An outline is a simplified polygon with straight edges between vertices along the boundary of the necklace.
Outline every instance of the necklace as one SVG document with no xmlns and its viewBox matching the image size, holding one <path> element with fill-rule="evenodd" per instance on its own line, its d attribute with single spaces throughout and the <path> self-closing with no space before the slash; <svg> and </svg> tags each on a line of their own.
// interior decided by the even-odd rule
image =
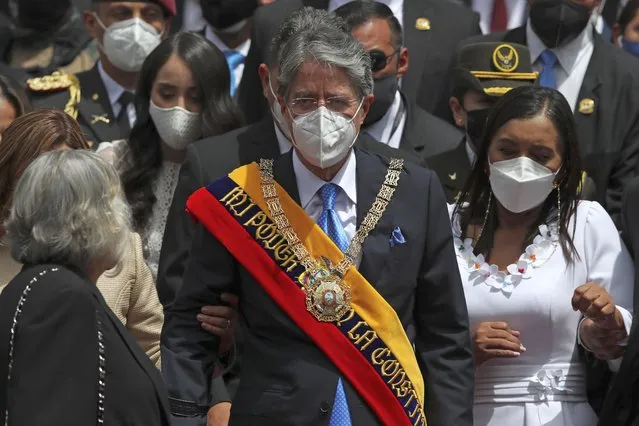
<svg viewBox="0 0 639 426">
<path fill-rule="evenodd" d="M 370 232 L 374 229 L 390 202 L 396 189 L 403 166 L 403 160 L 393 158 L 390 162 L 383 184 L 378 193 L 376 198 L 357 231 L 343 257 L 334 268 L 326 258 L 323 264 L 312 257 L 295 232 L 287 218 L 278 196 L 273 177 L 273 160 L 260 159 L 261 186 L 264 198 L 270 214 L 279 231 L 289 244 L 293 252 L 305 269 L 303 290 L 306 296 L 307 310 L 322 322 L 337 322 L 347 313 L 351 310 L 351 302 L 352 298 L 349 287 L 343 282 L 343 277 L 348 269 L 359 257 L 364 241 Z"/>
</svg>

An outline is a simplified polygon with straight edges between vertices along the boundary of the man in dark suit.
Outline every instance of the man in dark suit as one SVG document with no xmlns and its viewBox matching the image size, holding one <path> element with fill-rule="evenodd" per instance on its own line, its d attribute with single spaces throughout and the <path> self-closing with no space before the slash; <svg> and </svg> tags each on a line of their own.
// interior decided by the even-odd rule
<svg viewBox="0 0 639 426">
<path fill-rule="evenodd" d="M 484 41 L 500 41 L 523 44 L 529 48 L 534 69 L 540 72 L 540 84 L 545 87 L 554 87 L 564 95 L 574 110 L 582 159 L 588 176 L 593 179 L 596 189 L 596 200 L 604 206 L 619 227 L 622 194 L 625 187 L 636 174 L 637 160 L 639 153 L 639 61 L 601 37 L 590 24 L 591 13 L 598 5 L 597 1 L 558 0 L 549 2 L 544 0 L 530 0 L 529 25 L 503 33 L 498 33 L 467 40 L 466 44 Z"/>
<path fill-rule="evenodd" d="M 352 34 L 364 47 L 371 58 L 374 81 L 374 89 L 375 99 L 370 111 L 365 120 L 363 130 L 378 141 L 391 147 L 418 153 L 423 159 L 454 148 L 461 137 L 461 133 L 451 125 L 427 112 L 414 102 L 409 102 L 403 91 L 399 87 L 400 81 L 410 69 L 409 51 L 403 44 L 402 27 L 390 8 L 383 3 L 357 0 L 348 3 L 335 10 L 335 14 L 345 20 L 348 29 Z"/>
<path fill-rule="evenodd" d="M 273 176 L 305 213 L 301 217 L 319 224 L 314 238 L 331 243 L 334 256 L 341 256 L 355 233 L 369 211 L 383 182 L 394 182 L 395 172 L 400 178 L 390 202 L 384 206 L 363 245 L 351 253 L 360 273 L 386 302 L 368 302 L 391 313 L 399 335 L 405 335 L 407 362 L 413 359 L 425 382 L 424 410 L 430 425 L 472 425 L 473 368 L 465 303 L 452 246 L 450 227 L 441 189 L 433 173 L 414 164 L 388 160 L 352 146 L 372 102 L 372 74 L 365 50 L 346 32 L 330 24 L 322 30 L 317 25 L 292 35 L 280 53 L 278 88 L 284 120 L 292 132 L 295 148 L 274 161 Z M 333 335 L 340 325 L 326 316 L 323 322 L 307 315 L 305 303 L 292 292 L 290 302 L 302 310 L 306 324 L 297 323 L 265 290 L 266 281 L 254 279 L 241 263 L 242 253 L 228 251 L 224 244 L 238 240 L 239 234 L 223 240 L 202 226 L 204 216 L 199 216 L 183 284 L 173 305 L 167 310 L 163 339 L 163 373 L 175 405 L 173 410 L 179 425 L 204 425 L 201 407 L 211 404 L 210 375 L 219 341 L 193 321 L 204 303 L 220 304 L 219 294 L 228 291 L 240 293 L 240 314 L 245 321 L 242 381 L 232 403 L 231 423 L 239 425 L 267 425 L 334 424 L 337 413 L 350 419 L 353 425 L 377 424 L 388 410 L 405 408 L 389 398 L 374 404 L 375 396 L 365 389 L 382 389 L 369 382 L 373 370 L 356 375 L 359 357 L 348 367 L 325 354 L 348 349 L 326 346 L 308 337 L 314 330 L 327 330 L 325 336 Z M 189 211 L 197 217 L 204 212 L 193 202 L 208 189 L 202 189 L 189 199 Z M 311 9 L 303 12 L 320 21 L 332 19 L 326 12 Z M 421 424 L 419 403 L 407 400 L 406 405 L 415 406 L 415 423 Z M 317 304 L 334 307 L 331 297 L 318 296 Z M 335 300 L 341 312 L 349 305 L 339 294 Z M 252 173 L 245 182 L 260 183 L 260 177 Z M 285 277 L 267 265 L 269 276 Z M 296 233 L 296 220 L 284 209 Z M 334 131 L 318 130 L 330 122 Z M 247 258 L 255 259 L 254 253 L 245 252 Z M 257 170 L 254 165 L 240 170 Z M 342 292 L 333 285 L 331 292 Z"/>
<path fill-rule="evenodd" d="M 404 33 L 405 45 L 412 54 L 411 66 L 401 82 L 409 103 L 415 102 L 428 112 L 433 112 L 439 99 L 443 94 L 447 77 L 445 73 L 460 42 L 470 36 L 480 34 L 478 15 L 464 7 L 452 4 L 442 0 L 399 0 L 390 2 L 391 8 L 402 24 Z M 259 64 L 263 62 L 274 34 L 281 23 L 293 12 L 305 6 L 333 10 L 348 1 L 338 0 L 279 0 L 258 9 L 253 18 L 253 31 L 251 48 L 245 62 L 246 72 L 239 89 L 238 98 L 243 111 L 249 122 L 259 121 L 268 111 L 268 104 L 255 98 L 260 86 L 257 71 Z"/>
<path fill-rule="evenodd" d="M 459 53 L 456 65 L 451 75 L 453 93 L 449 101 L 455 123 L 465 134 L 454 149 L 429 158 L 428 163 L 437 174 L 444 187 L 448 203 L 454 203 L 465 185 L 475 160 L 476 147 L 480 144 L 486 121 L 491 108 L 497 100 L 511 89 L 536 83 L 538 74 L 533 70 L 528 49 L 524 46 L 512 43 L 483 42 L 463 46 Z M 505 63 L 508 58 L 513 62 Z"/>
<path fill-rule="evenodd" d="M 91 70 L 73 75 L 61 75 L 55 74 L 31 80 L 28 85 L 33 104 L 37 108 L 51 108 L 65 110 L 77 119 L 90 143 L 96 149 L 99 143 L 128 138 L 129 132 L 135 121 L 134 92 L 142 62 L 135 55 L 139 49 L 152 50 L 152 46 L 132 46 L 138 49 L 128 54 L 124 47 L 111 43 L 105 51 L 104 37 L 109 27 L 120 22 L 131 21 L 135 18 L 141 19 L 154 28 L 157 33 L 157 44 L 168 33 L 169 23 L 175 11 L 175 0 L 146 0 L 138 2 L 129 2 L 117 0 L 93 0 L 94 9 L 84 12 L 84 21 L 90 35 L 102 46 L 99 50 L 100 60 Z"/>
</svg>

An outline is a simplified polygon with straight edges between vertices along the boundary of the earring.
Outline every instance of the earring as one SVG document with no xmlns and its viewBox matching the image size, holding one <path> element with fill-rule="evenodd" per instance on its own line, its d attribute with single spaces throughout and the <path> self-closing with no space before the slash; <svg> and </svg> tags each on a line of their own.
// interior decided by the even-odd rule
<svg viewBox="0 0 639 426">
<path fill-rule="evenodd" d="M 559 227 L 559 225 L 561 218 L 561 203 L 560 188 L 558 184 L 557 187 L 557 205 L 558 203 L 557 212 L 558 210 L 557 217 L 557 224 Z"/>
<path fill-rule="evenodd" d="M 477 245 L 482 235 L 488 219 L 490 212 L 492 201 L 492 189 L 489 194 L 489 197 L 487 206 L 485 214 L 481 228 L 478 236 L 474 241 L 474 245 Z"/>
</svg>

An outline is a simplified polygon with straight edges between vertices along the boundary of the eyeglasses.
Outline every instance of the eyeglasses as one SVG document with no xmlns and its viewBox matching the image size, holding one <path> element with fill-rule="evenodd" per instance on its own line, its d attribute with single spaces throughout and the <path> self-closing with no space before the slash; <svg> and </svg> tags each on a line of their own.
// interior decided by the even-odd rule
<svg viewBox="0 0 639 426">
<path fill-rule="evenodd" d="M 320 100 L 313 98 L 294 98 L 289 104 L 291 111 L 296 115 L 303 115 L 308 114 L 316 110 L 320 105 Z M 323 106 L 324 106 L 331 111 L 344 114 L 350 111 L 358 101 L 345 97 L 333 97 L 323 100 Z"/>
<path fill-rule="evenodd" d="M 394 50 L 391 54 L 387 55 L 382 51 L 377 49 L 373 49 L 368 52 L 371 59 L 371 68 L 373 73 L 379 72 L 387 66 L 388 62 L 395 54 L 399 52 L 400 49 Z"/>
</svg>

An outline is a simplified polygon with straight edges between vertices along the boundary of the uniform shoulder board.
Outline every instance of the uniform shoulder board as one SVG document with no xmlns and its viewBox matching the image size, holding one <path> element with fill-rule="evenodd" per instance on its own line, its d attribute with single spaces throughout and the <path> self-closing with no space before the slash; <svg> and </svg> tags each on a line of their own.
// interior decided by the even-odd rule
<svg viewBox="0 0 639 426">
<path fill-rule="evenodd" d="M 69 89 L 73 84 L 73 76 L 57 71 L 49 75 L 36 78 L 27 79 L 27 87 L 31 92 L 46 93 L 51 93 Z"/>
</svg>

